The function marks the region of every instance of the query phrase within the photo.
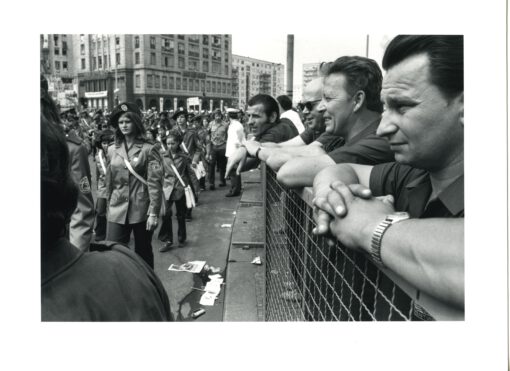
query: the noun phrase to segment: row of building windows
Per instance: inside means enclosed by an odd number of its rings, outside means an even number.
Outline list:
[[[169,76],[170,77],[164,76],[147,74],[146,87],[150,89],[153,88],[160,89],[158,88],[173,90],[184,90],[188,91],[201,92],[230,94],[232,84],[224,82],[208,81],[196,79],[192,79]],[[141,74],[135,74],[135,88],[141,88]]]
[[[162,39],[163,43],[163,47],[173,49],[175,44],[173,40],[172,40],[167,37],[173,37],[173,35],[166,35]],[[212,36],[210,45],[214,47],[221,47],[221,36]],[[200,35],[189,35],[188,40],[191,44],[188,46],[197,46],[192,43],[200,43]],[[149,39],[149,44],[151,49],[156,49],[156,37],[152,35]],[[202,45],[209,45],[210,35],[202,35]],[[140,48],[140,37],[135,35],[134,40],[134,48]],[[227,50],[229,47],[229,40],[226,38],[224,42],[224,46]],[[183,40],[185,39],[184,35],[177,35],[177,39]],[[179,42],[178,47],[180,49],[182,44],[182,49],[184,52],[184,44]]]
[[[200,64],[199,60],[189,58],[188,61],[187,68],[192,71],[210,72],[210,66],[209,61],[202,61],[201,70],[200,69]],[[168,54],[170,55],[163,54],[161,57],[161,66],[164,67],[174,68],[175,64],[174,55]],[[211,72],[214,74],[221,74],[221,63],[217,62],[211,62]],[[186,69],[185,57],[178,56],[177,61],[178,62],[177,67],[180,69]],[[150,53],[150,65],[156,66],[156,53]],[[141,62],[140,53],[135,51],[135,64],[140,64]],[[225,65],[223,71],[226,76],[229,72],[229,66]]]

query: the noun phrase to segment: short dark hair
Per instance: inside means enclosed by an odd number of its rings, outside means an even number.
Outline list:
[[[278,122],[280,118],[278,102],[271,96],[266,94],[257,94],[251,98],[248,102],[248,106],[254,106],[258,104],[262,104],[264,108],[264,112],[269,119],[272,113],[276,113],[276,122]]]
[[[286,95],[281,95],[276,98],[276,99],[285,112],[289,110],[292,109],[292,100]]]
[[[135,138],[143,140],[146,140],[145,131],[146,131],[142,122],[142,117],[134,112],[129,111],[122,114],[117,120],[122,116],[126,116],[130,119],[133,124],[134,133]],[[121,131],[118,124],[117,124],[115,128],[115,141],[118,146],[124,139],[124,135]]]
[[[436,85],[446,98],[452,98],[463,92],[464,75],[463,66],[463,35],[398,35],[390,42],[385,51],[382,63],[383,69],[388,70],[408,57],[420,54],[426,54],[429,59],[429,77],[432,84]]]
[[[380,94],[382,86],[382,73],[380,68],[373,59],[357,56],[342,56],[327,66],[326,77],[336,73],[342,73],[346,78],[348,83],[347,90],[351,95],[355,94],[359,89],[365,93],[366,107],[370,110],[381,113],[382,111],[382,104],[380,98]]]

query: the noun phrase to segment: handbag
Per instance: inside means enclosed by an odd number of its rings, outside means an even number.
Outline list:
[[[199,162],[193,170],[195,172],[197,179],[200,179],[206,176],[206,171],[202,161],[199,161]]]
[[[186,200],[186,204],[187,208],[192,208],[196,206],[196,204],[194,196],[190,186],[185,184],[174,164],[171,164],[172,171],[173,171],[184,188],[184,192]]]

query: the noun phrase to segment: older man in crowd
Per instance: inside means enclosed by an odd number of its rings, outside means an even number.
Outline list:
[[[315,175],[324,168],[333,164],[346,162],[372,165],[394,160],[388,144],[384,138],[378,137],[375,133],[381,117],[382,105],[380,99],[382,76],[380,68],[374,60],[357,56],[342,56],[328,66],[324,80],[323,91],[323,98],[318,108],[324,115],[326,128],[326,132],[343,137],[345,142],[342,146],[327,153],[322,148],[323,154],[304,158],[292,159],[282,166],[278,173],[278,180],[287,186],[294,187],[311,186]]]

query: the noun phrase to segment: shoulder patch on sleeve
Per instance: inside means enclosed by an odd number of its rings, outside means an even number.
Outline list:
[[[91,192],[91,187],[87,177],[86,176],[82,178],[79,183],[79,188],[81,193],[88,194]]]

